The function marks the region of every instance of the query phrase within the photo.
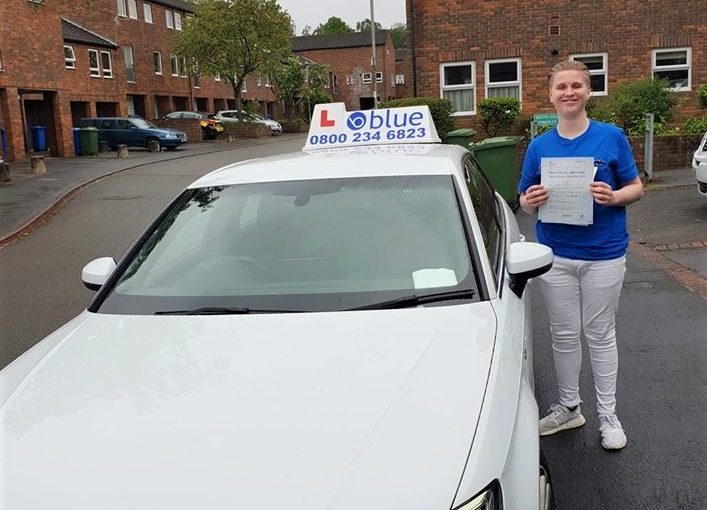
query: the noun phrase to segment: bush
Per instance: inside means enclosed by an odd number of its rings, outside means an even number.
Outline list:
[[[507,97],[497,97],[495,98],[486,98],[479,102],[479,119],[482,126],[487,135],[494,138],[500,131],[509,130],[518,120],[520,113],[520,103],[518,99]]]
[[[702,134],[707,132],[707,116],[699,118],[692,118],[685,121],[683,128],[683,132],[687,134]]]
[[[707,108],[707,84],[702,84],[704,85],[700,86],[697,92],[697,97],[700,108],[705,109]]]
[[[389,101],[379,104],[379,108],[390,108],[405,107],[427,105],[430,110],[432,118],[439,136],[443,141],[447,134],[456,128],[456,121],[452,115],[453,111],[452,105],[450,101],[446,99],[425,97],[419,97],[417,98],[404,98]]]

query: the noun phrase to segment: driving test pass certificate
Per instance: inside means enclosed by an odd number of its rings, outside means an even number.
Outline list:
[[[589,225],[593,223],[593,199],[590,192],[590,184],[594,176],[594,159],[590,157],[575,157],[571,158],[541,158],[541,183],[548,191],[548,201],[539,207],[538,219],[545,223],[558,223],[574,225]]]

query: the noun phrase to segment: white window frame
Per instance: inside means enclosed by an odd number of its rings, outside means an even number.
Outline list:
[[[145,2],[144,4],[143,2],[143,9],[144,19],[145,23],[153,24],[152,11],[152,5],[149,3]]]
[[[161,56],[161,52],[159,51],[153,51],[153,65],[154,73],[157,75],[161,75],[163,74],[163,70]],[[158,63],[157,69],[155,69],[155,63]],[[155,56],[157,56],[157,60],[155,60]]]
[[[88,49],[88,53],[89,57],[88,59],[90,76],[93,77],[101,77],[100,66],[100,58],[99,51],[95,49]],[[95,66],[92,66],[91,61],[91,55],[94,55],[96,64]]]
[[[366,73],[361,73],[361,77],[363,85],[364,84],[368,84],[372,83],[372,73],[368,72],[364,72]]]
[[[187,76],[187,66],[186,57],[181,56],[183,57],[178,57],[179,63],[179,75],[184,78],[188,77]]]
[[[171,76],[176,77],[180,76],[179,75],[179,58],[174,54],[170,54],[170,60]]]
[[[241,92],[247,92],[247,79],[244,79],[242,83],[241,90]]]
[[[680,48],[661,48],[652,50],[651,59],[651,76],[655,77],[655,72],[677,70],[687,70],[688,74],[687,83],[687,87],[671,87],[670,90],[678,92],[687,91],[691,91],[691,79],[692,75],[691,54],[691,47],[682,47]],[[678,52],[681,51],[686,51],[686,64],[667,66],[662,66],[658,67],[656,63],[658,54],[668,52]]]
[[[485,60],[485,98],[489,97],[488,93],[491,88],[518,87],[518,100],[522,103],[522,62],[521,58],[507,58],[505,59],[495,59]],[[513,81],[499,82],[489,82],[490,74],[490,65],[498,63],[506,63],[508,62],[515,62],[517,66],[517,80]]]
[[[214,76],[214,80],[220,82],[221,80],[220,74],[218,73],[217,72]]]
[[[112,65],[112,61],[110,52],[103,49],[100,53],[100,62],[102,73],[103,78],[113,78]],[[104,65],[105,63],[103,59],[104,55],[107,55],[108,59],[107,62],[107,66]]]
[[[166,24],[167,28],[173,29],[174,27],[173,17],[173,13],[172,11],[167,9],[166,11],[165,9],[165,16]]]
[[[179,12],[175,12],[173,13],[174,23],[174,28],[179,31],[183,30],[182,29],[182,18],[180,13]]]
[[[138,19],[137,8],[137,4],[136,0],[127,0],[128,13],[128,17],[131,19]]]
[[[261,75],[258,75],[257,78],[256,85],[257,87],[261,87],[262,85],[262,79]]]
[[[136,83],[136,68],[133,47],[126,44],[123,48],[123,55],[125,64],[126,76],[126,81],[130,83]],[[133,75],[132,79],[130,79],[128,69],[132,69]]]
[[[68,69],[76,69],[76,59],[74,50],[72,46],[68,45],[63,46],[64,50],[65,66]],[[69,50],[71,56],[67,56],[67,49]]]
[[[593,96],[604,96],[608,95],[608,53],[589,53],[587,54],[574,54],[569,56],[570,60],[575,60],[579,58],[602,57],[602,70],[588,70],[591,76],[604,75],[604,92],[591,90],[590,95]]]
[[[396,75],[395,76],[395,85],[404,85],[405,83],[405,75],[403,74],[398,74]]]
[[[376,83],[383,83],[383,73],[381,72],[376,72]]]
[[[116,0],[117,10],[117,15],[120,17],[127,17],[127,11],[126,0]]]
[[[473,101],[473,109],[470,111],[461,111],[452,113],[453,116],[461,116],[476,115],[476,108],[477,104],[476,97],[476,70],[475,61],[459,61],[457,62],[451,62],[441,63],[439,68],[440,82],[440,98],[444,98],[444,91],[465,90],[471,90]],[[470,66],[472,79],[470,84],[452,85],[444,85],[444,69],[447,67],[459,67],[461,66]]]

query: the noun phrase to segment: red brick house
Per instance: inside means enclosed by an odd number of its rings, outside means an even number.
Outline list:
[[[682,2],[649,2],[634,0],[608,0],[604,2],[561,2],[557,0],[538,0],[534,2],[511,0],[501,2],[452,0],[442,3],[436,0],[407,0],[406,7],[413,95],[445,97],[452,101],[460,126],[476,126],[477,103],[485,97],[512,96],[520,99],[524,116],[531,116],[535,113],[552,111],[547,92],[547,73],[554,63],[569,58],[583,61],[591,69],[593,95],[605,95],[621,82],[656,76],[668,79],[679,95],[679,120],[701,114],[696,99],[696,89],[707,82],[707,23],[704,0],[686,0]]]
[[[395,75],[395,51],[389,31],[383,30],[375,32],[376,56],[375,78],[371,67],[372,47],[372,38],[370,32],[356,32],[332,35],[293,37],[292,48],[295,54],[329,67],[330,71],[329,85],[325,90],[332,98],[333,102],[345,102],[347,110],[371,109],[374,103],[374,85],[380,102],[396,98]]]
[[[69,156],[74,155],[73,130],[81,117],[100,115],[107,116],[136,114],[149,119],[157,119],[174,110],[192,110],[213,111],[236,108],[232,87],[224,80],[191,76],[184,60],[172,54],[172,41],[187,16],[194,10],[185,0],[80,0],[73,2],[49,0],[1,0],[0,10],[3,20],[13,20],[0,25],[0,133],[5,143],[0,148],[6,161],[21,159],[32,149],[31,126],[45,126],[48,147],[52,155]],[[257,100],[262,103],[263,113],[273,115],[278,105],[275,94],[265,79],[250,76],[243,91],[243,100]]]

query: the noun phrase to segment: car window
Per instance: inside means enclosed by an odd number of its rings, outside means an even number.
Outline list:
[[[100,129],[114,129],[115,125],[115,121],[112,119],[102,119],[100,122]]]
[[[141,129],[147,129],[156,128],[158,127],[144,119],[140,119],[134,118],[136,119],[130,119],[130,122],[137,127]]]
[[[129,120],[125,119],[120,119],[117,121],[117,125],[118,129],[133,129],[133,125]]]
[[[476,282],[452,178],[448,176],[396,176],[262,183],[187,190],[130,260],[100,308],[102,312],[148,314],[165,309],[219,306],[316,311],[345,309],[422,292],[475,289]]]
[[[470,158],[465,161],[466,185],[479,223],[486,252],[495,274],[497,274],[500,261],[502,238],[501,223],[499,219],[499,212],[494,190],[474,160]]]

